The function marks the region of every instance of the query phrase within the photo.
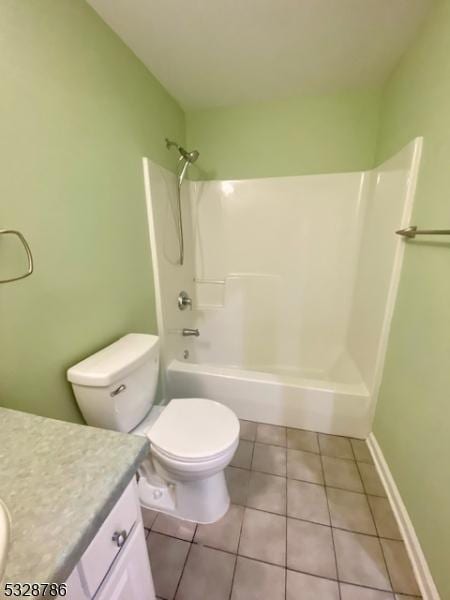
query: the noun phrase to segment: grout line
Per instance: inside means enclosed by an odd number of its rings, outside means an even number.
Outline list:
[[[381,543],[379,535],[377,534],[378,543],[381,550],[381,555],[382,553],[383,560],[390,585],[394,595],[397,593],[394,590],[393,582],[391,577],[383,547]],[[359,469],[358,461],[356,461],[357,469],[363,485],[363,489],[365,490],[366,499],[369,506],[369,508],[377,533],[378,534],[378,530],[374,515],[369,501],[368,500],[368,495],[366,486],[361,474],[360,467]],[[353,448],[353,445],[351,445],[353,454],[356,459],[356,455]]]
[[[184,523],[189,523],[194,525],[194,530],[191,539],[188,539],[164,532],[159,531],[153,528],[157,520],[157,516],[154,520],[152,524],[151,533],[155,533],[183,541],[190,543],[192,542],[195,536],[196,530],[197,532],[198,523],[194,523],[193,521],[189,521],[180,518],[173,515],[170,515],[166,513],[159,512],[159,515],[164,515],[162,516],[168,517],[176,521],[180,521]]]
[[[250,464],[250,471],[254,470],[253,469],[253,461],[254,457],[255,449],[256,442],[253,442],[252,445],[252,450]]]
[[[382,592],[385,594],[389,594],[393,596],[395,599],[396,593],[398,596],[398,592],[396,592],[392,590],[386,590],[388,589],[370,587],[366,585],[362,584],[357,584],[353,582],[344,580],[339,580],[338,584],[344,584],[352,586],[358,588],[362,588],[368,590],[372,590],[380,592]],[[410,597],[415,598],[420,598],[422,597],[412,596]]]
[[[339,573],[338,568],[336,548],[333,529],[332,524],[331,513],[329,503],[328,495],[326,491],[326,487],[324,485],[324,489],[329,517],[331,532],[333,550],[335,562],[336,577],[339,582]],[[321,453],[320,459],[322,471],[322,475],[325,482],[325,473],[323,465],[322,455]],[[338,589],[339,599],[342,600],[340,585],[338,583]]]
[[[236,548],[236,552],[234,553],[235,557],[235,561],[233,571],[230,590],[229,596],[229,600],[231,600],[231,596],[232,596],[237,566],[238,554],[241,538],[243,526],[245,515],[245,506],[244,509],[239,532],[238,543]]]
[[[236,467],[232,465],[228,465],[230,466],[226,468],[232,468],[239,469],[252,472],[265,474],[269,475],[273,475],[280,478],[286,479],[287,477],[283,475],[275,474],[250,468],[240,467]],[[283,448],[281,447],[276,447],[279,448]]]
[[[193,543],[191,542],[184,562],[183,567],[180,574],[173,598],[176,600],[176,599],[181,582],[183,575],[185,571],[187,562],[193,545]]]
[[[306,571],[302,571],[298,569],[289,568],[288,570],[304,574],[318,579],[322,579],[333,582],[337,583],[339,588],[340,584],[344,584],[359,588],[387,593],[391,594],[395,596],[396,593],[391,590],[387,590],[382,588],[377,588],[362,584],[358,584],[350,581],[335,579],[328,577],[311,573]],[[413,594],[412,598],[421,598],[421,596],[414,596]]]
[[[379,539],[385,539],[389,541],[402,542],[404,540],[379,535],[379,533],[373,534],[337,526],[321,522],[286,514],[282,514],[250,506],[241,505],[236,503],[232,503],[233,505],[238,506],[244,509],[254,510],[260,512],[266,513],[270,515],[281,517],[285,517],[290,519],[324,527],[332,528],[332,529]],[[192,543],[232,554],[236,554],[232,552],[206,543],[195,541],[195,535],[198,526],[197,524],[192,540],[188,540],[185,538],[179,537],[175,535],[152,530],[153,533],[188,543]],[[150,532],[148,531],[147,539]]]
[[[287,576],[288,554],[288,544],[287,537],[288,533],[287,529],[288,525],[288,490],[287,488],[288,484],[288,480],[286,476],[285,494],[285,515],[286,513],[285,520],[285,571],[284,575],[285,581],[285,598],[287,598]],[[288,451],[287,446],[285,450],[286,464],[286,474],[287,476],[287,455]],[[286,431],[286,444],[287,442],[287,429]]]
[[[235,556],[251,560],[271,566],[273,566],[281,568],[285,570],[288,568],[284,565],[279,563],[271,562],[270,561],[258,558],[245,554],[238,554]]]
[[[333,582],[346,584],[370,590],[371,590],[396,594],[392,590],[388,590],[381,588],[377,588],[362,584],[356,584],[355,582],[328,577],[292,567],[284,567],[285,571],[291,571],[300,573],[320,579],[322,579]],[[225,553],[236,558],[235,569],[234,567],[230,597],[231,597],[233,586],[237,560],[240,557],[253,561],[280,568],[283,568],[282,565],[244,555],[242,555],[206,544],[202,544],[194,541],[191,545],[196,545]],[[422,598],[419,596],[414,596],[413,594],[412,598]],[[241,532],[242,530],[242,522],[241,524]],[[169,538],[173,536],[165,536]],[[165,535],[164,533],[159,535]],[[181,575],[180,580],[181,582]]]
[[[364,483],[362,481],[363,488],[362,492],[357,490],[346,488],[334,485],[328,485],[324,480],[324,483],[320,483],[311,481],[304,479],[299,479],[282,475],[271,473],[266,472],[253,469],[249,469],[242,467],[234,467],[230,465],[228,468],[234,469],[238,469],[250,472],[259,473],[272,476],[310,484],[315,485],[319,485],[323,487],[326,487],[359,494],[362,495],[368,495],[379,498],[386,498],[386,496],[381,496],[373,493],[367,494],[364,487]],[[346,460],[350,461],[350,459],[339,459],[342,460]],[[320,456],[322,459],[322,455],[316,455],[314,456]],[[363,464],[369,464],[368,462]],[[359,468],[358,473],[359,475]]]
[[[319,433],[317,433],[317,440],[319,449],[319,453],[321,457],[323,455],[321,441],[320,442],[320,437],[321,437]]]

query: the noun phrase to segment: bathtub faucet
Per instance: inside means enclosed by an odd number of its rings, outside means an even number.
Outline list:
[[[182,335],[185,337],[193,336],[198,337],[200,336],[200,333],[198,329],[183,328],[185,329],[182,330]]]

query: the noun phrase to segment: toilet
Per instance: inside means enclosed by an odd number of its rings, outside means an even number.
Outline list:
[[[213,523],[227,512],[230,502],[224,470],[233,457],[239,442],[239,422],[235,414],[227,407],[212,400],[201,398],[174,398],[165,406],[153,406],[159,375],[159,340],[157,336],[142,334],[129,334],[70,368],[67,372],[67,378],[71,382],[78,405],[87,423],[97,427],[146,436],[150,442],[150,455],[140,466],[138,487],[142,507],[156,510],[198,523]]]

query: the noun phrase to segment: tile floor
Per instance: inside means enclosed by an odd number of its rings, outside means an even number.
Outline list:
[[[151,511],[144,511],[144,523],[148,532],[147,540],[157,597],[166,600],[408,600],[420,595],[399,531],[365,442],[351,439],[256,423],[241,420],[241,439],[239,447],[226,473],[232,504],[222,520],[212,525],[198,525],[182,521]]]

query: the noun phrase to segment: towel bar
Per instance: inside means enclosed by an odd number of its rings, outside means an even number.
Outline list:
[[[450,235],[450,229],[446,230],[420,230],[415,226],[411,226],[404,229],[398,230],[395,233],[404,237],[414,239],[416,235]]]

